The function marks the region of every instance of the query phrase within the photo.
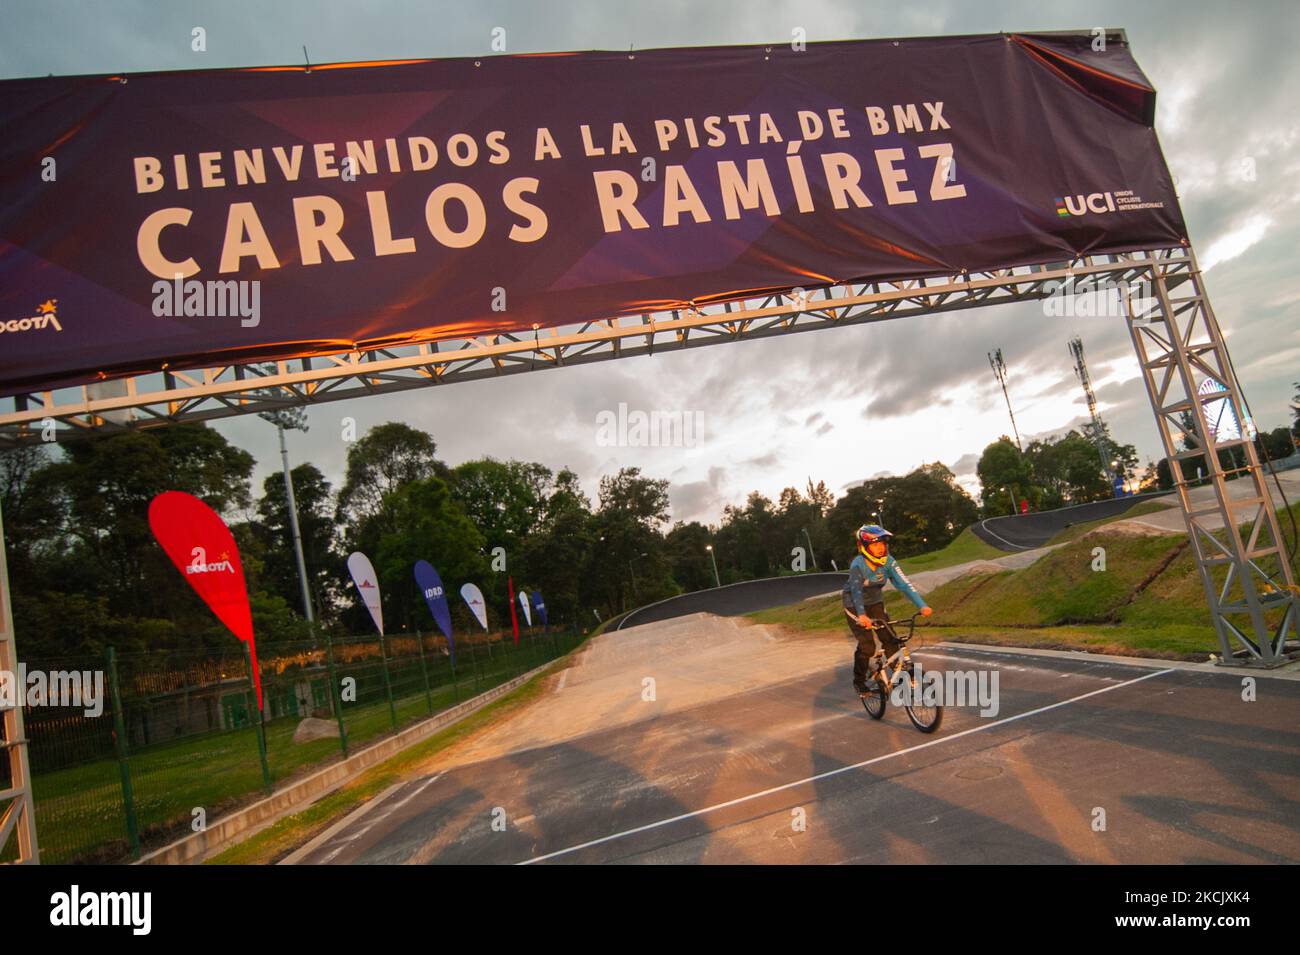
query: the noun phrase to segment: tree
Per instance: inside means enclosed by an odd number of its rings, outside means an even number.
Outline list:
[[[544,503],[542,516],[534,532],[525,537],[521,556],[529,584],[539,589],[545,598],[550,623],[588,621],[592,602],[587,586],[585,571],[593,546],[593,519],[588,498],[581,490],[576,473],[563,468],[555,477],[553,491]]]
[[[304,463],[291,470],[298,520],[309,587],[315,607],[324,615],[333,603],[332,582],[338,580],[341,568],[336,555],[330,484],[314,464]],[[283,474],[271,474],[264,479],[262,496],[257,505],[258,518],[253,531],[262,546],[263,574],[261,582],[266,591],[283,599],[287,606],[301,610],[302,605],[299,580]]]
[[[662,559],[663,540],[659,527],[667,521],[669,512],[668,480],[646,478],[634,466],[601,478],[599,489],[599,508],[591,525],[595,542],[589,565],[589,574],[594,596],[609,611],[627,608],[629,597],[640,605],[670,595],[676,589]]]
[[[1284,425],[1268,432],[1259,432],[1256,442],[1258,455],[1261,459],[1276,460],[1288,457],[1297,452],[1291,429]]]
[[[122,648],[137,646],[146,634],[151,645],[206,644],[228,636],[180,577],[153,538],[148,522],[148,506],[156,494],[175,489],[196,495],[220,513],[248,507],[253,457],[203,425],[175,425],[161,430],[139,431],[65,442],[63,459],[39,463],[23,477],[21,492],[24,499],[41,502],[34,512],[23,503],[16,512],[23,517],[28,542],[11,568],[16,622],[24,631],[29,652],[66,652],[113,643]]]
[[[378,512],[384,497],[409,483],[423,480],[434,475],[445,475],[447,469],[435,459],[436,443],[428,433],[399,422],[390,422],[373,428],[349,448],[345,480],[338,496],[336,518],[339,524],[355,527]]]
[[[1042,491],[1033,482],[1033,464],[1007,436],[1004,435],[984,449],[977,465],[977,473],[981,486],[981,499],[985,515],[1009,514],[1017,510],[1020,498],[1028,498],[1033,505],[1033,491]]]
[[[502,546],[509,552],[520,548],[525,541],[540,525],[546,508],[548,491],[553,481],[552,471],[540,464],[516,461],[500,462],[489,457],[461,464],[450,472],[449,483],[453,496],[486,539],[488,548]]]
[[[1292,383],[1296,391],[1290,404],[1293,417],[1291,432],[1297,441],[1300,442],[1300,381]]]
[[[665,537],[665,554],[673,578],[687,593],[713,587],[715,583],[708,547],[714,540],[709,528],[698,522],[686,523],[679,521]]]
[[[420,560],[427,560],[436,567],[447,591],[448,603],[457,610],[455,595],[463,582],[482,580],[487,569],[482,536],[454,500],[446,482],[435,475],[403,484],[385,495],[380,504],[380,515],[370,526],[380,528],[378,538],[372,543],[375,569],[380,581],[388,621],[390,607],[393,621],[415,630],[430,630],[429,617],[423,596],[414,581],[413,567]]]

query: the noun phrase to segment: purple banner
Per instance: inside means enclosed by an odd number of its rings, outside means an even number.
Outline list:
[[[0,83],[0,393],[217,363],[303,356],[531,329],[847,281],[922,276],[1071,259],[1083,253],[1179,245],[1186,231],[1152,125],[1155,95],[1120,34],[1079,33],[888,40],[497,57],[16,80]]]

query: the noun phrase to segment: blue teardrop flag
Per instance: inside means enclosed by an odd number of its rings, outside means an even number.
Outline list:
[[[540,592],[534,591],[531,596],[534,609],[542,622],[543,628],[547,627],[547,616],[546,607],[542,596]]]
[[[425,598],[432,616],[447,640],[450,652],[454,661],[454,644],[452,633],[450,612],[444,589],[437,571],[427,561],[421,560],[414,565],[414,575],[416,582]]]

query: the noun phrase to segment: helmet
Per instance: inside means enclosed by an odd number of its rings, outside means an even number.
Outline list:
[[[858,551],[867,559],[878,563],[883,561],[884,555],[877,557],[869,552],[868,545],[874,542],[881,541],[888,545],[888,541],[893,535],[880,525],[871,524],[860,527],[856,533],[856,542]]]

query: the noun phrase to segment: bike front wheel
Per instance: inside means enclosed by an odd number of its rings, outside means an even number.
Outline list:
[[[942,723],[943,707],[938,705],[906,704],[905,709],[910,720],[916,729],[923,733],[934,733]]]

